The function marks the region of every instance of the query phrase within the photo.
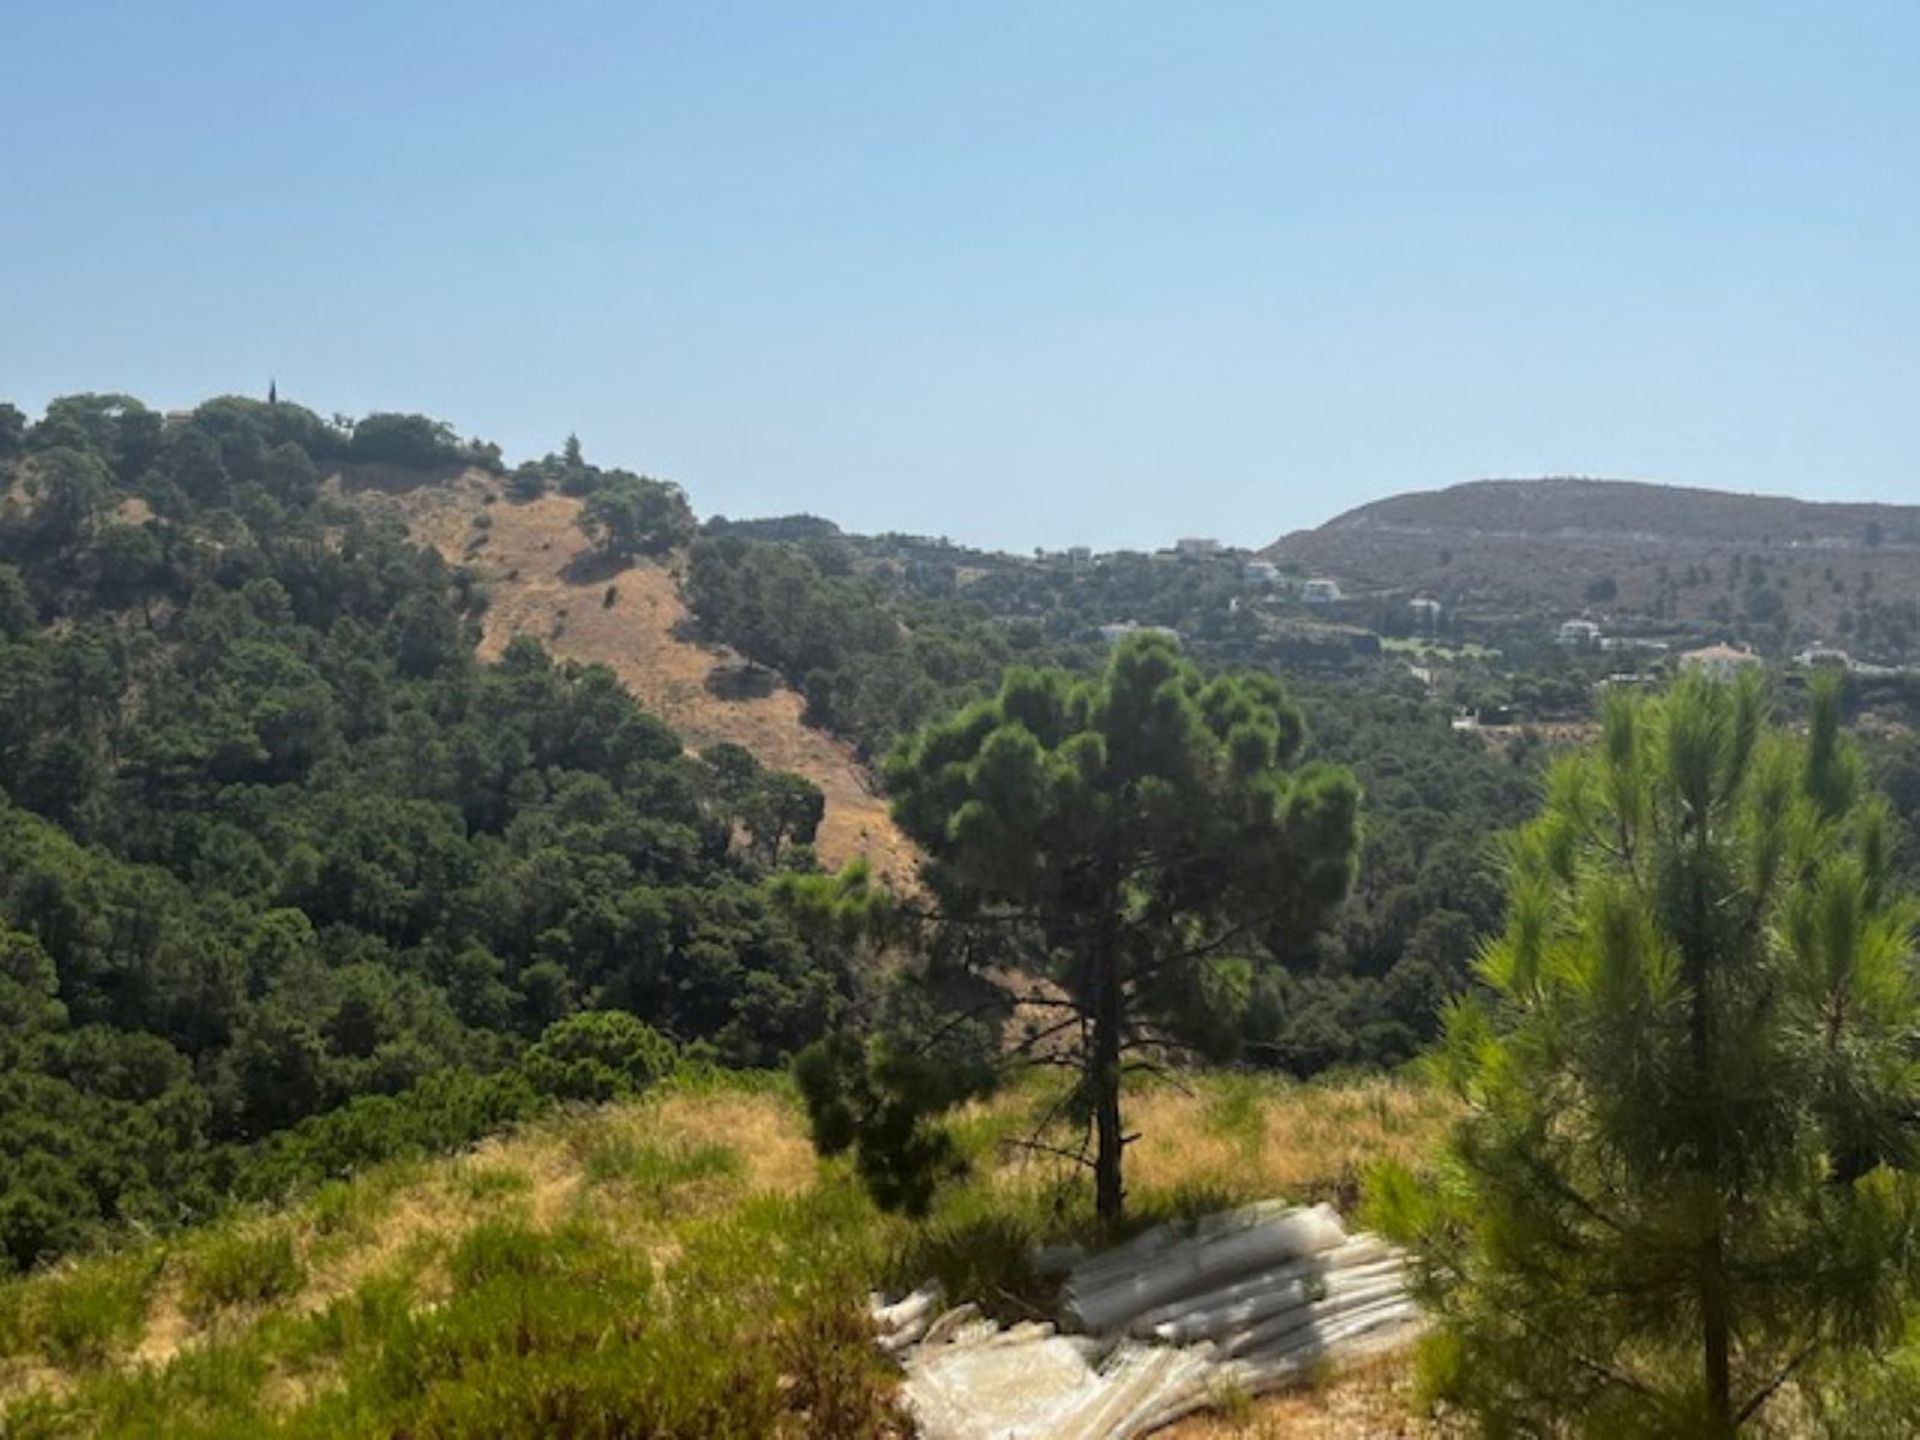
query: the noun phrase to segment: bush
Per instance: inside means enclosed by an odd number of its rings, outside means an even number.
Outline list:
[[[377,413],[365,417],[354,426],[349,447],[349,457],[358,462],[382,462],[410,468],[424,469],[465,462],[471,455],[469,448],[461,444],[449,424],[415,414]]]
[[[397,1096],[362,1096],[327,1114],[310,1118],[268,1140],[247,1156],[233,1185],[238,1195],[265,1200],[285,1194],[299,1185],[350,1176],[385,1161],[451,1152],[536,1113],[543,1101],[517,1072],[481,1076],[465,1070],[451,1070],[424,1078]]]
[[[629,1013],[611,1010],[581,1013],[552,1023],[522,1061],[522,1070],[535,1092],[558,1099],[601,1102],[638,1093],[673,1071],[676,1061],[674,1046],[659,1033]]]

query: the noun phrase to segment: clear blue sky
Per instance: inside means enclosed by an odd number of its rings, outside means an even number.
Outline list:
[[[590,457],[680,479],[704,514],[816,510],[859,528],[902,528],[1003,545],[1144,544],[1196,532],[1254,544],[1382,494],[1490,475],[1586,473],[1831,497],[1920,500],[1920,4],[1196,3],[817,3],[105,4],[27,0],[0,22],[0,395],[32,407],[72,389],[126,389],[165,406],[267,383],[320,410],[422,409],[527,455],[579,431]]]

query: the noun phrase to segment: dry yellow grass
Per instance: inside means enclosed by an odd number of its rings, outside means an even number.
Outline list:
[[[1391,1356],[1357,1365],[1309,1385],[1221,1413],[1198,1415],[1163,1432],[1167,1440],[1450,1440],[1470,1433],[1458,1422],[1427,1417],[1418,1413],[1411,1368],[1403,1356]]]
[[[1141,1135],[1128,1154],[1130,1184],[1152,1190],[1216,1180],[1263,1194],[1351,1202],[1367,1167],[1385,1158],[1413,1162],[1429,1152],[1453,1112],[1445,1097],[1430,1088],[1382,1077],[1334,1085],[1304,1085],[1251,1077],[1187,1092],[1161,1085],[1129,1100],[1126,1123]]]
[[[125,1368],[158,1367],[211,1336],[244,1328],[271,1314],[315,1315],[379,1275],[405,1274],[424,1303],[443,1298],[447,1282],[443,1263],[462,1237],[484,1221],[507,1214],[549,1231],[582,1212],[659,1260],[669,1252],[653,1233],[659,1221],[616,1184],[589,1175],[586,1158],[606,1143],[724,1147],[740,1161],[723,1176],[682,1186],[673,1214],[689,1213],[759,1192],[795,1193],[814,1183],[819,1168],[795,1101],[770,1092],[676,1091],[596,1111],[561,1114],[489,1140],[463,1155],[430,1165],[394,1165],[343,1186],[286,1214],[306,1277],[298,1292],[278,1302],[210,1318],[195,1316],[184,1302],[185,1267],[191,1248],[171,1252],[148,1302],[145,1324],[129,1350],[114,1363]],[[73,1375],[39,1357],[20,1356],[0,1365],[0,1406],[30,1394],[58,1393],[70,1388]],[[310,1393],[310,1376],[288,1391],[289,1403]]]
[[[211,1338],[240,1336],[271,1316],[310,1316],[382,1277],[402,1279],[418,1304],[436,1303],[452,1293],[448,1263],[464,1237],[486,1222],[507,1219],[553,1234],[580,1220],[663,1269],[680,1251],[684,1222],[724,1211],[753,1193],[804,1193],[821,1175],[797,1101],[778,1091],[724,1087],[666,1090],[637,1102],[549,1116],[444,1161],[387,1166],[281,1213],[240,1222],[289,1229],[306,1278],[297,1292],[266,1303],[197,1317],[183,1301],[183,1281],[204,1234],[169,1243],[141,1334],[103,1364],[117,1371],[158,1366]],[[1386,1155],[1417,1161],[1430,1151],[1452,1112],[1432,1091],[1383,1078],[1304,1086],[1266,1078],[1209,1076],[1196,1079],[1194,1094],[1159,1085],[1131,1096],[1127,1122],[1143,1135],[1129,1153],[1129,1187],[1142,1198],[1185,1190],[1345,1200],[1366,1165]],[[1440,1437],[1451,1433],[1414,1416],[1408,1365],[1395,1359],[1202,1420],[1174,1432],[1188,1440],[1288,1435]],[[66,1393],[87,1373],[21,1354],[0,1365],[0,1409],[24,1395]],[[1021,1134],[1042,1097],[1029,1087],[970,1108],[962,1122],[990,1134]],[[305,1403],[336,1380],[329,1370],[297,1367],[268,1375],[263,1393],[277,1410]],[[993,1182],[1015,1186],[1044,1181],[1046,1169],[1004,1150],[987,1156]]]
[[[674,727],[696,749],[725,740],[742,745],[766,765],[804,775],[821,789],[827,803],[816,845],[830,868],[864,855],[879,875],[900,886],[910,886],[917,865],[914,849],[893,823],[866,770],[843,743],[802,721],[803,700],[784,684],[744,694],[709,684],[735,667],[731,652],[685,639],[689,617],[670,567],[642,560],[613,572],[574,563],[592,551],[576,524],[579,501],[555,493],[525,504],[483,502],[501,487],[495,478],[471,471],[445,481],[396,491],[329,480],[371,509],[401,518],[417,539],[438,549],[449,561],[474,567],[487,583],[492,600],[483,623],[482,656],[495,659],[518,634],[539,638],[556,656],[608,666],[646,708]],[[609,585],[615,593],[613,605],[603,603]],[[483,512],[490,518],[484,528],[474,522]]]

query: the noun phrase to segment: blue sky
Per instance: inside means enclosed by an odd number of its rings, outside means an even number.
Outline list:
[[[1148,544],[1195,532],[1255,545],[1379,495],[1490,475],[1582,473],[1832,497],[1920,500],[1920,5],[1661,4],[833,3],[104,4],[27,0],[0,24],[0,394],[31,408],[72,389],[124,389],[166,406],[267,384],[324,412],[419,408],[527,455],[579,432],[591,457],[679,479],[705,514],[816,510],[860,529],[901,528],[1002,545]]]

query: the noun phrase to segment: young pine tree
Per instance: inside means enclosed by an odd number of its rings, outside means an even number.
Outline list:
[[[1920,1114],[1919,1013],[1909,951],[1915,912],[1891,885],[1889,820],[1839,729],[1838,685],[1822,684],[1805,739],[1769,726],[1760,686],[1685,679],[1663,699],[1609,703],[1599,745],[1552,768],[1542,814],[1512,840],[1509,925],[1480,962],[1489,996],[1455,1004],[1438,1063],[1467,1108],[1437,1184],[1424,1188],[1403,1172],[1382,1174],[1374,1194],[1379,1222],[1416,1249],[1424,1294],[1438,1322],[1426,1356],[1439,1386],[1479,1415],[1492,1433],[1732,1435],[1834,1353],[1881,1347],[1898,1336],[1915,1257],[1914,1115]]]

